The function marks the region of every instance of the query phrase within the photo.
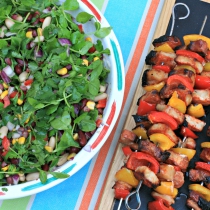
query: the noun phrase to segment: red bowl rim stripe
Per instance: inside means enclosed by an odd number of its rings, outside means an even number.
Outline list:
[[[101,15],[99,13],[91,3],[87,0],[81,0],[92,12],[99,21],[101,22]]]
[[[95,149],[102,140],[104,136],[108,130],[110,124],[111,124],[115,114],[116,110],[116,102],[114,101],[111,108],[111,111],[105,124],[98,137],[97,138],[91,146],[92,149]]]

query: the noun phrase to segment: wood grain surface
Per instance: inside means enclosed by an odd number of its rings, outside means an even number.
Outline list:
[[[123,153],[122,152],[122,144],[118,143],[115,154],[112,161],[112,165],[108,174],[108,176],[106,180],[106,184],[103,193],[100,203],[99,209],[102,210],[108,210],[113,209],[114,200],[114,191],[112,188],[115,182],[115,177],[114,179],[115,174],[121,167],[124,163],[123,162],[125,157]],[[172,9],[175,2],[175,0],[165,0],[161,14],[159,19],[153,39],[160,37],[160,36],[165,34],[167,29],[172,12]],[[127,115],[127,119],[124,126],[125,129],[129,129],[131,130],[135,125],[135,123],[132,117],[132,114],[136,113],[137,107],[136,103],[138,98],[144,93],[144,92],[141,85],[141,81],[142,73],[135,93],[132,105]],[[144,66],[142,72],[147,68],[149,67],[145,65]],[[150,48],[151,50],[152,48],[152,44]]]

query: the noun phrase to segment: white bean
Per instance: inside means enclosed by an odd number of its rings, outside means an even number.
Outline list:
[[[6,26],[2,26],[0,30],[1,30],[0,34],[0,38],[3,38],[5,34],[4,30],[5,31],[7,29]]]
[[[103,93],[95,97],[94,101],[96,102],[103,99],[107,98],[108,94],[107,96],[107,93]]]
[[[43,42],[44,40],[44,36],[37,36],[34,40],[33,42],[37,43],[38,42]]]
[[[23,17],[22,16],[18,14],[16,18],[16,20],[22,22],[23,21]]]
[[[100,90],[98,90],[102,93],[104,93],[106,90],[106,86],[100,85]]]
[[[42,30],[44,30],[44,28],[50,25],[51,21],[51,17],[49,16],[45,18],[42,25]]]
[[[0,138],[4,139],[2,138],[6,136],[7,136],[8,130],[7,126],[2,126],[0,129]]]
[[[37,180],[39,177],[39,172],[33,172],[35,173],[30,173],[26,175],[26,181],[30,181]]]
[[[27,78],[28,77],[28,73],[26,71],[22,72],[19,76],[19,78],[20,82],[24,82]]]
[[[62,155],[59,160],[57,164],[57,166],[60,166],[67,162],[67,158],[69,154],[67,153],[66,153]]]
[[[5,24],[9,30],[15,23],[15,22],[8,18],[5,20]]]
[[[19,180],[21,181],[25,181],[26,178],[24,174],[23,175],[19,175]]]
[[[49,146],[53,149],[54,149],[56,144],[56,140],[54,136],[52,136],[49,141],[48,146]]]

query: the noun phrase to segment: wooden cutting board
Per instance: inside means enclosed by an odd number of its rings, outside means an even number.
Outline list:
[[[106,180],[105,179],[106,184],[103,193],[100,203],[99,209],[102,210],[109,210],[113,209],[114,201],[115,201],[114,196],[114,191],[112,188],[115,182],[115,181],[114,177],[116,172],[120,169],[123,164],[123,161],[125,157],[123,153],[122,152],[122,144],[118,143],[112,162],[112,165],[108,174],[108,176]],[[176,0],[165,0],[163,7],[156,29],[153,39],[160,37],[160,36],[165,34],[167,29],[172,12],[172,9],[174,5],[175,1]],[[141,85],[141,79],[142,75],[141,74],[134,97],[133,102],[127,115],[127,119],[125,123],[124,128],[131,130],[135,125],[133,118],[132,119],[132,114],[136,113],[137,107],[136,103],[138,98],[139,98],[144,92]],[[143,68],[142,72],[147,68],[149,67],[145,65]],[[153,49],[152,44],[150,48],[151,49]]]

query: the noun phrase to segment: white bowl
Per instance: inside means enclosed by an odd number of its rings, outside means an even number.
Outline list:
[[[101,40],[105,48],[109,48],[111,52],[110,56],[105,56],[106,64],[111,71],[107,79],[108,87],[107,94],[108,92],[108,100],[107,105],[104,111],[103,118],[103,124],[99,127],[95,133],[88,142],[86,146],[76,155],[74,159],[69,161],[56,170],[58,172],[68,173],[71,176],[83,167],[86,163],[92,159],[101,148],[107,139],[113,128],[119,115],[123,99],[124,91],[124,65],[123,61],[120,47],[116,37],[113,30],[108,36]],[[48,189],[60,183],[66,179],[57,179],[50,175],[48,175],[47,183],[42,184],[40,180],[31,181],[21,184],[9,186],[4,186],[0,187],[0,199],[12,199],[32,195]],[[70,13],[75,17],[79,12],[84,11],[94,15],[99,22],[100,22],[102,27],[108,27],[110,26],[107,21],[97,8],[88,1],[86,0],[79,1],[80,9],[76,11]],[[89,32],[94,31],[95,27],[93,21],[89,21],[84,27],[84,32]]]

